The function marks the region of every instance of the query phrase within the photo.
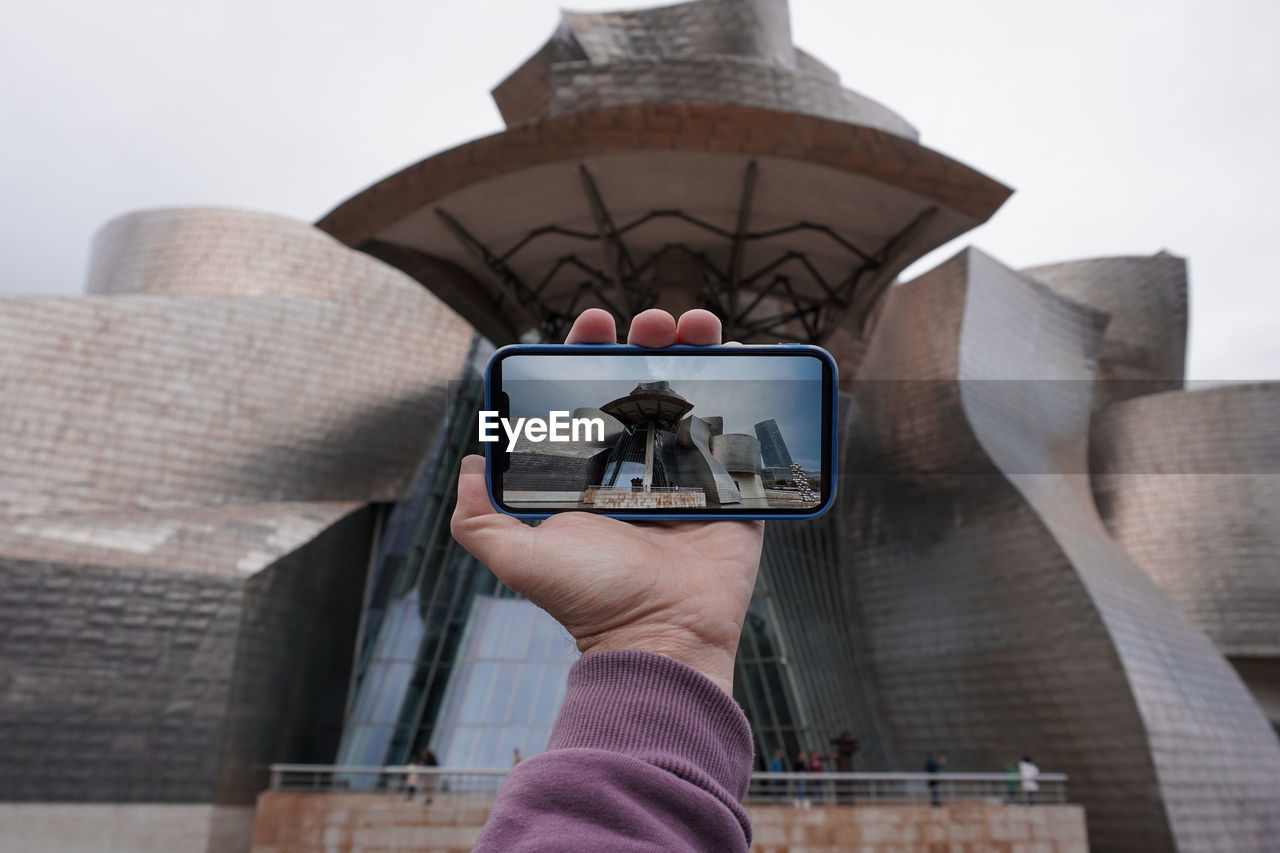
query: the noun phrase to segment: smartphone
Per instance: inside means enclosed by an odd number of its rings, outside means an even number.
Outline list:
[[[830,506],[835,496],[837,393],[837,367],[829,354],[817,345],[772,345],[650,348],[618,345],[513,345],[496,350],[485,370],[485,405],[478,415],[478,434],[485,451],[490,499],[499,511],[522,518],[544,518],[558,512],[585,511],[625,519],[796,519],[817,517]]]

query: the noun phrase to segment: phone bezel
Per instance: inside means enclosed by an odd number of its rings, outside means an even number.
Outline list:
[[[836,496],[838,396],[838,368],[830,354],[819,346],[800,344],[695,346],[679,345],[659,349],[619,344],[515,344],[502,347],[493,353],[485,368],[484,409],[499,412],[504,417],[508,415],[497,396],[501,389],[502,362],[513,356],[544,355],[665,355],[815,357],[821,362],[823,383],[821,429],[822,479],[818,505],[811,508],[737,509],[676,509],[659,512],[644,509],[604,511],[578,508],[535,511],[507,506],[497,497],[501,492],[503,467],[496,463],[508,454],[501,441],[483,443],[486,462],[486,483],[491,503],[500,512],[521,519],[542,519],[564,512],[583,512],[625,520],[711,520],[724,519],[755,520],[809,519],[820,516],[830,508]]]

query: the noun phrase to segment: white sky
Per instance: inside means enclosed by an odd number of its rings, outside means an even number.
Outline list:
[[[894,108],[921,130],[921,141],[1012,186],[1018,191],[992,221],[910,268],[910,278],[972,242],[1014,267],[1089,256],[1152,253],[1163,248],[1189,258],[1192,287],[1189,378],[1209,380],[1280,378],[1280,157],[1280,4],[1269,0],[1079,0],[1075,2],[791,0],[795,42],[839,70],[845,84]],[[0,55],[0,294],[81,292],[89,242],[98,225],[119,214],[144,207],[219,205],[271,211],[311,221],[377,179],[434,152],[502,128],[487,91],[538,47],[556,26],[558,5],[550,0],[368,0],[361,2],[274,0],[209,2],[47,0],[6,4]],[[661,4],[604,0],[572,8],[609,9]]]

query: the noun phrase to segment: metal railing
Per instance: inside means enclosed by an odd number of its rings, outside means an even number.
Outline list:
[[[449,802],[466,801],[488,802],[492,800],[510,770],[502,768],[486,769],[438,767],[274,764],[270,766],[270,789],[274,791],[301,792],[334,792],[391,794],[412,798],[446,797]]]
[[[870,804],[944,804],[956,801],[1017,804],[1067,803],[1066,774],[1042,773],[1035,779],[1037,790],[1029,795],[1020,779],[1008,773],[859,772],[855,773],[753,773],[744,802],[754,805],[820,806]],[[477,768],[271,764],[270,790],[292,792],[340,792],[394,795],[412,799],[454,802],[491,802],[510,768]]]
[[[646,488],[638,488],[627,485],[591,485],[586,487],[585,492],[628,493],[671,493],[704,491],[699,487],[669,486],[650,486]]]
[[[1035,782],[1037,790],[1033,793],[1025,792],[1020,778],[1006,773],[959,773],[891,772],[813,773],[794,772],[790,773],[753,773],[745,801],[749,804],[814,805],[849,805],[861,803],[897,804],[919,804],[964,801],[972,802],[1038,804],[1066,802],[1066,775],[1058,773],[1040,773]]]

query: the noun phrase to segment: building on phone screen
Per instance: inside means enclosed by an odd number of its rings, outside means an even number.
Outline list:
[[[1017,270],[973,247],[906,283],[897,278],[911,262],[989,219],[1012,190],[920,142],[916,128],[886,106],[844,87],[834,70],[793,44],[785,0],[698,0],[635,12],[564,13],[551,38],[492,91],[507,128],[415,163],[351,196],[312,224],[238,210],[178,209],[132,213],[106,224],[94,242],[85,297],[0,299],[0,406],[6,426],[0,478],[0,736],[0,848],[57,849],[66,832],[160,846],[176,824],[204,850],[245,850],[271,763],[402,766],[429,748],[449,767],[505,767],[544,748],[576,649],[549,616],[506,589],[448,534],[458,458],[476,447],[479,369],[497,344],[559,340],[582,309],[603,306],[625,327],[642,309],[706,307],[722,317],[726,340],[821,343],[837,357],[843,387],[838,505],[819,520],[770,524],[734,684],[763,758],[854,742],[856,770],[915,770],[929,749],[945,748],[949,770],[998,770],[1021,753],[1069,777],[1069,797],[1086,808],[1090,843],[1102,850],[1262,850],[1280,838],[1280,620],[1280,441],[1280,384],[1184,390],[1187,264],[1173,254],[1092,259]],[[609,418],[605,440],[565,449],[520,449],[512,478],[534,492],[625,485],[617,500],[689,487],[708,505],[810,486],[773,420],[727,436],[714,417],[652,412],[642,398],[679,396],[668,386],[584,404]]]
[[[604,423],[603,433],[563,442],[535,441],[522,434],[515,440],[503,479],[503,500],[512,510],[543,511],[550,509],[645,509],[660,510],[708,508],[753,509],[817,506],[820,494],[809,488],[809,478],[818,481],[821,472],[802,472],[803,489],[789,465],[781,475],[774,469],[766,485],[761,443],[754,435],[724,432],[724,417],[707,413],[691,414],[697,402],[683,396],[666,380],[640,382],[630,393],[596,407],[584,406],[573,410],[572,418],[598,418]],[[766,425],[773,448],[787,452],[775,420],[756,425],[757,434]]]

